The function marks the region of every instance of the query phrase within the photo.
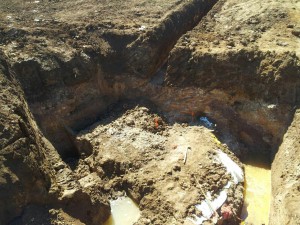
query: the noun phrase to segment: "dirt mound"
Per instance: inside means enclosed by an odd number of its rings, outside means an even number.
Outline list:
[[[222,164],[217,163],[215,150],[222,147],[226,153],[231,154],[227,149],[217,143],[215,137],[210,130],[202,126],[183,124],[168,125],[158,114],[152,114],[147,107],[137,107],[125,112],[121,117],[109,122],[105,120],[80,133],[77,138],[78,142],[89,142],[93,149],[93,154],[84,160],[89,162],[89,168],[97,173],[106,182],[104,187],[113,197],[115,192],[125,190],[139,205],[142,211],[140,220],[136,224],[147,224],[149,218],[152,224],[179,224],[188,223],[185,219],[195,213],[195,205],[205,198],[199,188],[199,182],[204,191],[210,191],[214,199],[228,182],[232,179]],[[240,211],[242,203],[243,188],[241,184],[230,188],[228,196],[228,204],[232,204],[237,215]]]

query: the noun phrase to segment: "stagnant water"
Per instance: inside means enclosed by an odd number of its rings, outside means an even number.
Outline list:
[[[269,217],[269,213],[271,194],[271,174],[270,165],[268,161],[258,157],[254,158],[253,157],[245,162],[245,195],[244,204],[241,216],[241,218],[244,221],[240,224],[247,225],[257,225],[268,224]]]
[[[140,215],[140,211],[137,205],[128,197],[121,197],[117,199],[110,201],[111,211],[111,215],[104,225],[131,225],[133,224],[139,219]]]

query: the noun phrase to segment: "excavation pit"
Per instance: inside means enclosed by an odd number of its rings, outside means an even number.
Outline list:
[[[0,9],[0,194],[0,223],[8,224],[15,219],[21,224],[55,224],[96,225],[103,224],[111,214],[109,199],[124,190],[139,206],[141,213],[137,225],[191,225],[190,219],[194,214],[201,219],[201,213],[195,206],[202,203],[210,195],[213,202],[233,178],[217,158],[219,149],[242,169],[244,156],[265,154],[272,156],[271,195],[269,225],[296,224],[300,221],[299,201],[299,112],[300,98],[299,35],[300,7],[297,0],[242,1],[236,0],[170,0],[158,1],[136,0],[121,1],[91,0],[37,1],[33,4],[23,0],[0,0]],[[243,182],[228,187],[226,203],[234,215],[241,215],[244,189]],[[240,219],[234,216],[224,224],[240,224]],[[246,180],[251,171],[251,167],[246,166]],[[47,220],[43,221],[42,215],[49,215]],[[213,223],[212,218],[208,218],[206,223]],[[139,104],[145,101],[152,104]],[[40,206],[48,206],[40,210]]]

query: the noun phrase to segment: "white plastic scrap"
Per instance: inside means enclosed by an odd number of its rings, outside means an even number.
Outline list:
[[[202,212],[202,216],[200,217],[193,215],[193,218],[186,218],[191,221],[196,225],[200,225],[205,221],[211,218],[216,210],[220,208],[223,205],[227,198],[227,189],[229,189],[232,183],[229,181],[224,187],[222,191],[219,193],[218,197],[209,203],[210,199],[206,199],[199,204],[195,205],[195,206],[198,210]],[[224,153],[220,150],[217,150],[217,154],[218,160],[219,161],[226,167],[228,173],[230,173],[233,178],[235,184],[244,181],[244,175],[242,170],[228,155]],[[210,193],[207,193],[207,197],[210,198]]]
[[[239,183],[244,181],[244,177],[243,170],[226,154],[220,150],[218,148],[217,153],[218,159],[226,168],[228,173],[230,173],[233,178],[235,184]]]
[[[202,203],[195,206],[198,210],[202,212],[203,216],[208,219],[209,219],[218,208],[222,206],[222,204],[226,201],[227,197],[227,192],[223,190],[222,190],[217,198],[216,198],[212,201],[211,202],[212,210],[210,207],[207,201],[202,201]]]
[[[145,30],[146,26],[142,25],[139,29],[141,31]]]
[[[201,202],[201,204],[198,204],[194,206],[198,209],[197,210],[201,211],[203,216],[199,217],[195,215],[194,214],[194,218],[187,218],[195,224],[198,225],[202,224],[203,222],[211,218],[215,211],[221,207],[223,205],[227,198],[227,190],[222,190],[218,196],[218,197],[209,203],[207,199]],[[212,209],[210,208],[212,207]],[[211,204],[211,207],[210,206]]]

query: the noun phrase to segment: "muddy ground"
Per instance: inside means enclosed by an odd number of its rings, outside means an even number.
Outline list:
[[[77,139],[85,155],[86,145],[92,145],[93,154],[86,158],[84,166],[88,165],[89,169],[85,174],[79,164],[77,171],[85,178],[92,170],[103,179],[105,184],[104,189],[114,196],[115,191],[126,191],[139,205],[143,213],[137,224],[147,224],[148,219],[153,224],[191,224],[185,219],[195,213],[194,205],[205,199],[199,188],[200,184],[205,192],[212,191],[213,200],[232,178],[221,163],[217,163],[216,150],[221,147],[227,154],[231,154],[225,146],[221,146],[210,129],[204,127],[200,122],[187,124],[168,124],[158,115],[152,112],[146,107],[136,107],[127,111],[115,119],[104,120],[79,134]],[[229,192],[228,203],[233,205],[238,215],[242,205],[243,188],[241,184],[231,187]]]
[[[266,154],[272,163],[272,175],[273,199],[271,205],[270,224],[296,224],[300,221],[299,206],[299,131],[298,111],[300,100],[300,67],[299,62],[300,46],[300,1],[270,0],[262,2],[255,0],[191,0],[142,1],[70,0],[33,1],[1,0],[0,5],[0,99],[1,103],[0,146],[0,224],[102,224],[110,214],[109,199],[126,193],[137,202],[143,214],[136,224],[191,224],[187,218],[194,214],[200,215],[193,206],[203,200],[202,188],[216,195],[231,178],[216,160],[216,150],[221,149],[242,167],[241,160],[249,154]],[[241,208],[243,188],[241,183],[230,187],[227,200],[238,216]],[[200,122],[200,117],[206,117],[217,126],[210,127]],[[240,224],[236,215],[222,224]]]

